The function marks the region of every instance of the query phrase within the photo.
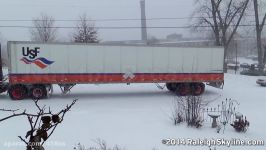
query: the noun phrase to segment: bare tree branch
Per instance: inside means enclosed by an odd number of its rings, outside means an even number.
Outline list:
[[[198,18],[198,21],[206,24],[213,30],[213,34],[215,35],[216,45],[219,46],[223,45],[225,50],[224,54],[224,58],[225,60],[227,56],[227,52],[229,45],[233,38],[237,30],[246,10],[249,0],[241,0],[237,1],[231,0],[212,0],[208,1],[204,0],[197,0],[198,4],[200,4],[200,9],[197,9],[201,11],[199,14],[203,17],[200,17],[200,21]],[[224,59],[224,70],[226,73],[226,63]],[[211,14],[211,17],[206,18],[209,14]],[[199,3],[199,1],[203,1],[203,3]],[[210,9],[205,9],[208,8]]]
[[[30,129],[26,134],[26,139],[25,139],[20,136],[18,136],[22,142],[23,141],[27,146],[27,150],[36,150],[44,147],[42,147],[45,142],[54,132],[60,123],[62,123],[65,115],[74,105],[77,101],[77,99],[74,99],[71,104],[66,106],[66,107],[58,112],[58,113],[54,114],[50,111],[50,106],[48,112],[45,111],[45,105],[41,107],[38,103],[38,100],[34,100],[35,107],[39,110],[36,114],[27,113],[27,111],[25,110],[19,113],[18,110],[16,110],[0,109],[0,111],[4,111],[11,112],[14,113],[4,118],[0,119],[0,122],[4,121],[11,118],[19,116],[26,116],[28,121],[30,125]],[[38,127],[37,126],[36,128],[37,124],[39,124]]]
[[[231,16],[228,23],[227,22],[227,27],[226,28],[230,27],[229,26],[229,24],[230,26],[235,18],[236,18],[237,14],[239,14],[241,10],[243,7],[240,7],[236,8],[236,10]],[[240,20],[241,22],[242,17]],[[242,16],[244,15],[243,13]],[[239,16],[239,18],[240,18],[240,17]]]
[[[0,118],[0,122],[2,122],[8,119],[20,116],[27,116],[38,117],[39,115],[40,114],[36,114],[26,113],[26,110],[22,111],[24,112],[19,113],[15,113],[9,116],[5,117],[1,119]],[[43,115],[48,115],[52,113],[50,113],[40,113]]]
[[[265,24],[266,18],[266,13],[265,13],[263,18],[262,21],[261,25],[260,26],[260,30],[262,31]]]
[[[253,0],[254,8],[255,17],[256,27],[257,46],[258,54],[258,64],[260,73],[262,74],[263,72],[266,61],[266,49],[263,53],[262,42],[262,32],[265,22],[266,18],[266,14],[265,12],[261,25],[260,22],[259,15],[258,0]]]
[[[13,109],[15,110],[9,109],[0,109],[0,111],[13,112],[13,113],[17,111],[19,111],[19,109]]]
[[[204,21],[211,26],[212,29],[215,33],[215,28],[213,24],[208,20],[206,18],[202,18],[203,22]]]
[[[227,42],[226,45],[230,45],[229,44],[231,41],[236,32],[239,25],[241,21],[245,11],[249,2],[249,0],[245,0],[247,1],[245,2],[243,7],[238,8],[237,11],[241,10],[239,9],[242,8],[242,10],[239,17],[237,21],[237,24],[234,26],[233,31],[229,37]],[[235,14],[231,17],[235,17],[237,15]]]
[[[27,146],[28,142],[20,136],[18,136],[22,142],[23,141]]]
[[[77,101],[77,99],[76,99],[74,100],[73,100],[71,104],[69,106],[67,105],[65,109],[61,110],[58,114],[58,115],[62,114],[61,120],[57,123],[51,126],[48,130],[52,129],[52,130],[49,134],[47,138],[49,138],[54,132],[58,125],[59,124],[62,122],[66,113],[66,112],[70,111],[70,110]],[[42,141],[44,142],[40,145],[43,145],[45,141]]]
[[[216,13],[217,13],[218,7],[220,4],[221,0],[219,1],[218,2],[216,6],[214,0],[211,0],[212,10],[212,15],[214,23],[214,32],[216,41],[216,45],[219,46],[221,45],[220,38],[219,28],[218,25]]]
[[[225,25],[227,22],[227,20],[229,16],[229,12],[231,11],[232,0],[230,0],[230,2],[228,4],[227,8],[228,8],[226,12],[225,19],[224,18],[225,21]]]
[[[54,41],[56,38],[56,32],[57,32],[56,28],[53,28],[55,24],[55,21],[52,16],[48,16],[47,14],[42,14],[38,17],[33,19],[33,25],[35,28],[30,29],[31,38],[33,41],[46,42]]]

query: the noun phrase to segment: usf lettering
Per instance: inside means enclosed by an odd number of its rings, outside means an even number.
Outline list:
[[[22,47],[22,55],[25,56],[20,59],[23,62],[28,65],[30,64],[34,64],[38,67],[42,69],[44,69],[53,63],[55,62],[53,61],[51,61],[43,57],[37,57],[40,52],[40,47],[36,47],[32,48],[28,47]]]
[[[22,47],[22,55],[27,57],[27,56],[31,59],[32,59],[36,58],[39,52],[38,49],[39,51],[40,47],[36,47],[33,49],[28,48],[30,47],[24,48],[26,47]]]

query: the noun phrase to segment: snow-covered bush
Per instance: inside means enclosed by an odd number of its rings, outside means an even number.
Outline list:
[[[249,126],[249,121],[247,121],[246,116],[244,120],[242,115],[241,117],[237,118],[234,122],[235,123],[229,124],[238,132],[246,132]]]
[[[188,126],[194,126],[198,128],[198,127],[202,126],[202,117],[200,116],[202,107],[202,97],[198,96],[185,96],[183,97],[178,97],[175,102],[172,116],[175,125],[182,122],[186,122]]]

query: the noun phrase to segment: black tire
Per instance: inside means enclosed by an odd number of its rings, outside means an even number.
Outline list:
[[[8,93],[11,99],[14,100],[21,100],[27,97],[28,93],[28,90],[26,86],[24,85],[19,84],[15,85],[11,85],[8,90]]]
[[[186,96],[190,94],[191,92],[190,86],[186,83],[183,83],[178,85],[176,90],[176,94],[180,96]]]
[[[203,93],[205,90],[205,84],[203,83],[192,83],[190,87],[191,87],[191,94],[194,96],[198,96],[202,94],[203,94]]]
[[[30,90],[30,97],[35,100],[43,99],[47,97],[47,91],[45,85],[34,85]]]
[[[177,88],[177,84],[175,83],[166,83],[166,87],[169,91],[174,92],[175,92]]]
[[[6,92],[8,89],[8,84],[4,83],[2,84],[1,82],[0,87],[0,93]]]

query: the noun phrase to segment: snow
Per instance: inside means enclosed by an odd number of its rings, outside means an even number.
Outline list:
[[[206,86],[206,91],[203,96],[204,100],[210,102],[209,107],[218,105],[227,98],[231,98],[238,101],[240,105],[237,110],[247,117],[251,125],[246,133],[237,133],[229,124],[224,132],[217,133],[216,130],[211,128],[211,122],[206,122],[202,128],[198,129],[190,128],[183,124],[175,126],[170,118],[176,97],[165,89],[163,90],[158,89],[154,84],[133,84],[129,85],[121,84],[91,85],[78,85],[74,87],[71,93],[67,95],[61,95],[59,87],[55,86],[55,93],[51,98],[40,101],[41,104],[51,106],[52,110],[56,111],[71,103],[73,99],[79,99],[71,112],[67,113],[63,124],[59,126],[53,135],[48,141],[52,145],[47,145],[47,149],[58,150],[72,149],[79,142],[88,147],[96,144],[93,140],[100,139],[105,140],[110,147],[116,144],[128,150],[151,150],[155,148],[159,150],[186,149],[198,149],[207,150],[208,146],[166,146],[161,143],[161,139],[172,138],[176,138],[209,139],[224,138],[229,140],[233,138],[245,140],[266,140],[266,131],[265,129],[266,123],[264,114],[266,114],[266,97],[265,92],[266,88],[256,84],[257,77],[253,77],[229,74],[225,74],[225,85],[223,90]],[[19,117],[0,123],[0,149],[7,150],[17,150],[25,148],[20,146],[7,146],[7,144],[11,144],[15,142],[20,142],[18,135],[24,136],[29,127],[27,119]],[[36,110],[31,100],[15,101],[10,100],[7,94],[0,94],[0,108],[14,109],[18,108],[22,110],[26,109],[31,112]],[[231,149],[229,150],[241,149],[264,150],[266,146],[233,146],[229,147],[223,146],[217,146],[216,149]],[[0,117],[1,118],[9,114],[1,112]]]

